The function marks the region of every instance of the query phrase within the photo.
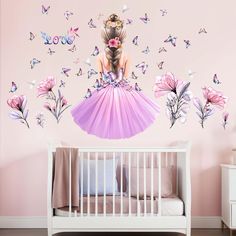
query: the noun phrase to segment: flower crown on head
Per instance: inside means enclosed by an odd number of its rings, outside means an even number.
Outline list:
[[[115,29],[119,30],[123,28],[123,21],[121,21],[117,15],[113,14],[108,18],[109,19],[104,22],[105,28],[117,28]]]

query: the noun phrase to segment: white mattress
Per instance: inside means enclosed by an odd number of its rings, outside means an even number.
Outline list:
[[[177,197],[172,197],[170,198],[162,198],[162,215],[165,216],[182,216],[184,213],[184,204],[182,200]],[[69,207],[63,207],[65,208],[55,209],[55,215],[58,216],[62,216],[64,217],[69,215],[68,208]],[[140,214],[143,214],[144,210],[144,200],[139,200],[140,202]],[[151,205],[150,200],[147,200],[147,214],[150,214]],[[158,202],[156,199],[154,202],[154,214],[157,214]],[[74,215],[77,214],[79,217],[79,212],[74,214],[75,210],[76,209],[72,209],[72,216],[76,216]],[[134,207],[135,205],[136,199],[132,198],[132,202],[134,203]],[[136,208],[134,212],[134,210],[132,210],[132,214],[135,214],[136,212]],[[89,213],[94,214],[93,210],[92,209]],[[124,211],[124,215],[128,213],[125,209]],[[94,200],[91,196],[91,200],[93,201]],[[115,213],[118,215],[121,213]]]

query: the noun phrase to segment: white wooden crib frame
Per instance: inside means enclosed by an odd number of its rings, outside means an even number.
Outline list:
[[[71,180],[69,183],[69,216],[57,216],[53,215],[52,200],[52,184],[53,162],[53,153],[56,149],[56,147],[50,146],[48,152],[48,177],[47,200],[48,236],[61,232],[103,232],[107,231],[114,232],[135,232],[139,231],[152,232],[176,232],[185,234],[189,236],[191,235],[191,199],[190,154],[190,144],[185,144],[184,146],[172,147],[142,148],[93,148],[75,147],[79,149],[79,153],[107,153],[131,153],[135,152],[138,156],[141,153],[158,153],[158,165],[161,166],[161,161],[163,157],[161,153],[177,153],[177,188],[178,196],[184,203],[184,216],[161,216],[161,195],[158,196],[158,214],[153,214],[153,203],[151,203],[152,210],[152,214],[138,214],[134,215],[129,213],[125,215],[123,214],[119,215],[115,214],[97,214],[97,208],[96,210],[96,214],[83,214],[81,215],[73,214],[71,204]],[[159,178],[158,192],[161,193],[161,170],[158,174]],[[68,158],[71,165],[71,154]],[[71,167],[68,174],[71,176]],[[97,193],[96,195],[96,202],[97,200]],[[97,154],[96,155],[96,159],[97,161]]]

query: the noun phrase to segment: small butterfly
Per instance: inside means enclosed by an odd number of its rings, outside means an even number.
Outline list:
[[[78,57],[73,63],[78,64],[80,60],[79,59]]]
[[[35,65],[40,63],[41,61],[35,58],[34,58],[30,61],[31,69],[33,69]]]
[[[64,15],[67,21],[69,18],[69,17],[73,15],[73,12],[71,12],[67,10],[64,14]]]
[[[206,29],[204,28],[200,28],[199,33],[198,31],[199,34],[203,33],[207,33]]]
[[[35,35],[31,32],[30,31],[30,36],[31,37],[28,39],[32,41],[35,37]]]
[[[129,10],[128,6],[124,4],[122,7],[122,13],[127,12],[125,11]]]
[[[147,24],[148,20],[149,22],[150,20],[147,15],[147,14],[146,12],[144,17],[140,17],[140,19],[143,23]]]
[[[137,68],[141,68],[142,73],[145,74],[146,72],[147,67],[148,69],[148,64],[144,63],[146,62],[142,62],[136,65]]]
[[[168,52],[167,51],[164,47],[160,47],[162,48],[159,48],[158,53],[164,52]]]
[[[50,48],[48,50],[48,54],[51,55],[52,55],[56,52]]]
[[[138,44],[138,36],[135,36],[132,41],[133,44],[137,46]]]
[[[36,80],[34,80],[26,82],[29,84],[31,90],[32,89],[34,88],[36,84]]]
[[[133,20],[128,18],[126,21],[126,25],[128,25],[132,24]]]
[[[142,51],[142,53],[147,54],[151,51],[150,50],[148,46],[147,46],[145,50]]]
[[[16,91],[18,87],[17,86],[15,82],[12,82],[11,88],[9,92],[10,93],[12,93]]]
[[[158,63],[158,67],[160,70],[164,68],[163,67],[164,61],[160,61],[162,62]]]
[[[62,72],[61,73],[65,75],[66,77],[70,77],[69,76],[68,72],[72,69],[68,68],[62,68]]]
[[[95,69],[90,69],[87,73],[88,73],[88,79],[89,79],[94,75],[98,74],[99,73],[94,70]]]
[[[46,7],[43,5],[42,6],[42,14],[48,14],[48,12],[50,8],[50,6]]]
[[[84,63],[88,65],[89,66],[91,66],[91,63],[89,58],[88,57]]]
[[[213,78],[213,82],[218,85],[221,84],[221,81],[219,81],[217,74],[214,74]]]
[[[136,76],[134,72],[132,72],[131,77],[131,78],[136,80],[137,78],[138,80],[138,76]]]
[[[102,13],[101,13],[100,12],[97,18],[99,21],[100,19],[103,15]]]
[[[138,83],[135,83],[135,90],[137,91],[141,91],[141,89],[138,85]]]
[[[77,51],[76,50],[76,45],[73,45],[73,47],[69,48],[68,51],[73,52]]]
[[[96,28],[96,25],[94,23],[92,17],[88,23],[89,27],[92,28]]]
[[[173,46],[176,46],[176,41],[177,37],[172,37],[174,36],[169,35],[167,39],[163,41],[166,43],[170,42]]]
[[[92,95],[92,93],[90,89],[88,89],[86,94],[84,98],[86,98],[86,99],[91,97]]]
[[[95,48],[92,54],[90,55],[93,56],[97,56],[99,54],[99,50],[97,46],[95,46]]]
[[[196,72],[193,72],[193,71],[189,69],[188,72],[188,76],[191,78],[193,78],[194,74],[196,74]]]
[[[97,91],[101,89],[102,87],[102,85],[98,79],[96,79],[95,84],[93,86]]]
[[[79,37],[78,32],[79,28],[80,27],[74,28],[71,27],[68,32],[68,34],[77,35],[75,36]]]
[[[65,81],[61,80],[60,83],[59,87],[65,87]]]
[[[80,68],[78,72],[76,74],[77,77],[82,76],[82,68]]]
[[[190,43],[190,40],[184,40],[184,43],[187,45],[185,45],[187,49],[191,44]]]
[[[160,9],[162,16],[165,16],[167,14],[167,10],[165,9]]]

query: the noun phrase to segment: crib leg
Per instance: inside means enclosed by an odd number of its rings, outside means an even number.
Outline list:
[[[186,230],[186,236],[191,236],[191,228],[189,226]]]
[[[48,227],[47,232],[48,230],[48,236],[53,236],[52,231],[52,229]]]

